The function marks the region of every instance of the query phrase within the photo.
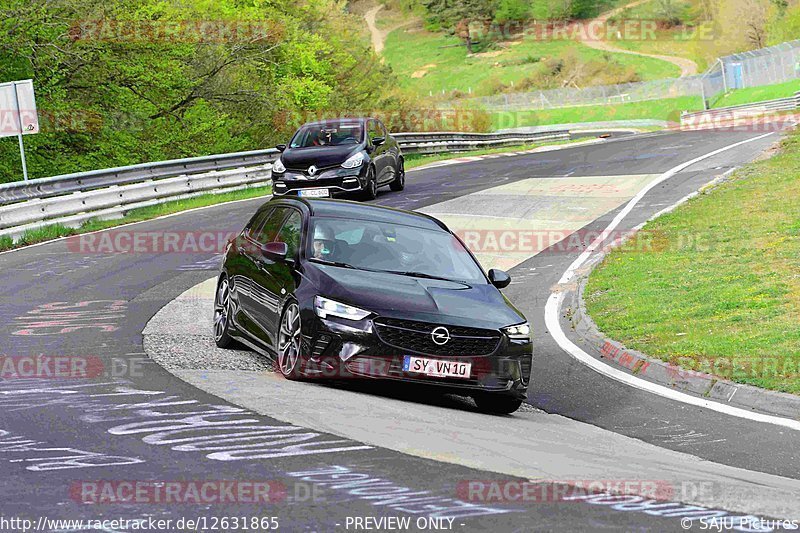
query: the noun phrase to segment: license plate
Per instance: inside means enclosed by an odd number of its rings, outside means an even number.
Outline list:
[[[471,375],[471,363],[465,362],[449,361],[416,357],[412,356],[404,356],[403,370],[407,372],[424,374],[433,377],[451,377],[469,379]]]
[[[299,191],[299,196],[304,197],[313,197],[317,198],[322,197],[329,197],[329,191],[326,187],[321,189],[305,189]]]

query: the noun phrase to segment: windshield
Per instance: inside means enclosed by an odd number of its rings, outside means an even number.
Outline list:
[[[362,142],[363,138],[363,129],[360,124],[356,123],[338,124],[337,123],[326,124],[306,125],[300,128],[293,138],[290,144],[290,148],[301,148],[323,146],[329,146],[352,145]]]
[[[449,232],[365,220],[315,217],[309,227],[307,257],[313,260],[322,261],[368,270],[382,271],[467,282],[471,284],[486,284],[487,280],[482,271],[461,243]]]

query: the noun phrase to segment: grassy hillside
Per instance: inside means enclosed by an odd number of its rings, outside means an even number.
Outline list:
[[[567,123],[589,122],[640,119],[651,119],[671,121],[675,122],[679,121],[681,111],[690,111],[703,109],[700,97],[682,97],[678,98],[655,100],[613,105],[583,106],[552,109],[514,112],[497,112],[492,114],[492,123],[493,129],[501,129],[517,127]]]
[[[767,100],[791,96],[800,90],[800,79],[779,84],[748,88],[736,90],[719,96],[711,102],[711,107],[719,107],[736,105]]]
[[[492,48],[470,56],[458,38],[417,28],[395,30],[388,35],[383,53],[386,62],[398,76],[400,85],[422,96],[441,95],[443,89],[447,97],[453,91],[478,95],[495,94],[502,90],[542,87],[556,83],[556,77],[548,75],[554,66],[549,62],[573,58],[586,66],[593,62],[599,66],[599,73],[593,77],[593,84],[613,83],[617,80],[626,81],[659,79],[678,76],[679,70],[676,66],[660,60],[625,54],[611,54],[589,48],[579,43],[564,40],[546,41],[526,40],[499,44]]]
[[[615,45],[628,50],[650,54],[667,55],[687,58],[695,62],[701,71],[706,69],[709,61],[715,59],[708,40],[713,39],[715,30],[713,24],[704,22],[701,8],[697,0],[676,0],[667,3],[671,9],[665,10],[663,1],[652,0],[624,10],[611,20],[620,21],[633,19],[646,21],[657,26],[653,38],[647,38],[613,41]]]

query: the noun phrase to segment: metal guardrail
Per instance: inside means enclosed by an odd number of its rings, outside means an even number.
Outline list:
[[[16,237],[31,229],[54,223],[75,227],[90,219],[118,218],[133,209],[210,193],[215,194],[250,187],[267,185],[271,178],[271,163],[278,157],[277,149],[260,150],[141,164],[37,179],[0,185],[0,236]],[[490,134],[447,132],[394,134],[405,154],[424,154],[466,151],[481,148],[570,138],[568,130],[531,133],[502,133]]]
[[[276,149],[260,150],[148,163],[62,175],[19,182],[0,184],[0,204],[94,189],[116,185],[118,186],[148,180],[249,166],[254,166],[274,161],[278,152]]]
[[[486,134],[464,133],[449,133],[445,132],[424,134],[408,133],[393,134],[397,139],[403,152],[407,154],[431,154],[449,152],[458,152],[486,148],[547,141],[562,140],[567,140],[571,137],[567,130],[556,131],[527,133],[502,133]]]
[[[710,125],[717,124],[721,126],[728,122],[773,112],[775,113],[787,111],[792,111],[800,108],[800,92],[796,92],[794,96],[752,103],[716,108],[703,111],[687,113],[683,113],[680,118],[682,126],[696,124],[702,122],[708,122]]]

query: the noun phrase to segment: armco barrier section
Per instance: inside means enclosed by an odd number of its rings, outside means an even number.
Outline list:
[[[793,111],[800,108],[800,91],[793,96],[760,102],[716,108],[704,111],[681,114],[681,126],[707,124],[711,127],[715,126],[722,127],[728,123],[747,118],[749,116],[754,117],[763,114]]]
[[[271,178],[271,163],[278,157],[277,149],[261,150],[141,164],[31,180],[0,185],[0,236],[18,237],[28,230],[55,223],[75,228],[90,219],[118,218],[133,209],[205,194],[215,194],[268,184]],[[569,131],[551,131],[549,132],[492,134],[445,132],[423,133],[400,133],[395,135],[404,153],[427,154],[461,151],[525,143],[569,139]]]

